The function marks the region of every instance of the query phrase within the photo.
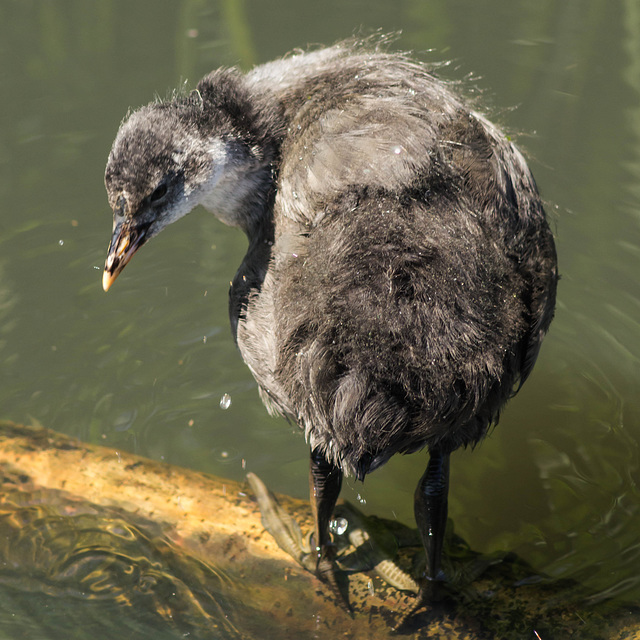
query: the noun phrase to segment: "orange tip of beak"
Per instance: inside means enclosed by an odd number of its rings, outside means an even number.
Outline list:
[[[104,291],[107,292],[117,277],[118,273],[111,273],[105,269],[103,273],[102,284]]]

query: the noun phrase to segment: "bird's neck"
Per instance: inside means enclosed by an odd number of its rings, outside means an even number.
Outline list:
[[[213,72],[199,83],[198,89],[202,96],[204,114],[215,112],[217,117],[221,117],[231,126],[232,134],[212,139],[209,144],[208,152],[211,158],[211,172],[204,184],[198,198],[199,203],[212,212],[225,224],[242,228],[250,239],[270,223],[281,143],[284,127],[281,109],[277,103],[260,95],[251,95],[241,75],[231,71]]]
[[[256,229],[262,227],[265,219],[271,216],[271,195],[274,190],[275,177],[272,163],[261,157],[257,157],[233,142],[224,142],[217,140],[212,143],[210,151],[214,168],[210,176],[201,188],[197,202],[213,213],[225,224],[240,227],[251,237]]]

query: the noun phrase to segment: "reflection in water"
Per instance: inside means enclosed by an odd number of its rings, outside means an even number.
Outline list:
[[[36,631],[50,639],[57,638],[87,637],[87,626],[95,625],[100,638],[235,638],[240,636],[233,625],[229,602],[225,599],[226,579],[212,568],[180,552],[162,537],[157,525],[146,521],[132,524],[132,516],[89,504],[52,490],[33,489],[28,480],[5,470],[0,498],[0,628]],[[37,613],[28,610],[30,606],[37,608]]]

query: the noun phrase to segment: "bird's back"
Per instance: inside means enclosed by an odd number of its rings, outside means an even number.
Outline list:
[[[255,287],[244,290],[232,304],[240,316],[237,330],[238,344],[270,404],[302,425],[313,448],[320,447],[333,462],[360,477],[396,453],[434,445],[451,450],[480,439],[518,382],[527,377],[552,316],[555,296],[555,249],[534,182],[520,154],[491,124],[465,107],[442,83],[402,56],[337,48],[294,58],[288,73],[285,60],[259,68],[247,78],[262,107],[281,114],[283,130],[269,249],[254,243],[236,279],[236,285],[258,262],[263,268]]]

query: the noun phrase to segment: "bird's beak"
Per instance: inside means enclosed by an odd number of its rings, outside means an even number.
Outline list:
[[[125,219],[114,223],[114,227],[103,274],[102,285],[105,292],[109,290],[114,281],[130,260],[134,254],[147,239],[148,226],[136,226],[134,222],[130,219]]]

